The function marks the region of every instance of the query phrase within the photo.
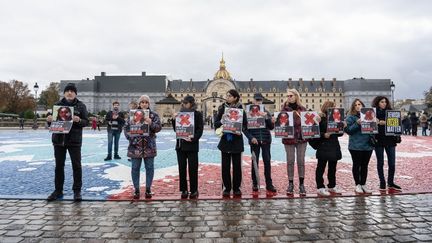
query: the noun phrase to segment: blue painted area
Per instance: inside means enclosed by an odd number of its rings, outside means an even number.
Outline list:
[[[0,196],[5,197],[12,197],[17,196],[21,198],[34,196],[38,198],[44,198],[54,189],[54,169],[55,165],[51,140],[51,135],[47,130],[3,131],[0,134],[0,185]],[[98,132],[87,130],[84,133],[82,152],[83,180],[83,192],[86,198],[104,199],[108,196],[107,191],[120,189],[121,182],[106,177],[106,170],[122,164],[130,167],[130,163],[127,159],[126,154],[128,143],[123,134],[121,136],[119,153],[122,158],[121,160],[114,160],[108,163],[103,160],[107,154],[107,136],[106,131]],[[155,168],[159,169],[178,165],[175,150],[175,133],[171,130],[162,130],[157,136],[158,155],[155,160]],[[216,148],[220,138],[215,136],[213,131],[206,130],[200,142],[199,162],[220,163],[220,151]],[[285,161],[285,151],[280,139],[274,139],[272,147],[272,160]],[[68,155],[65,170],[65,184],[64,188],[65,194],[71,194],[72,180],[72,169]],[[250,150],[245,139],[245,154],[250,156]],[[315,151],[308,148],[307,154],[312,155]]]

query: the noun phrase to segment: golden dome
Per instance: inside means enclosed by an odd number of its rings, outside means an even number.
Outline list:
[[[220,66],[219,70],[215,73],[214,80],[219,79],[232,80],[232,79],[229,72],[226,69],[225,62],[223,58],[223,54],[222,53],[222,58],[220,62]]]

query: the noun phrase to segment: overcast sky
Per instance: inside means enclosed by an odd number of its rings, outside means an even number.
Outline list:
[[[0,80],[5,81],[16,79],[26,82],[32,87],[35,81],[44,89],[49,82],[70,79],[92,78],[104,70],[108,74],[137,74],[143,71],[156,74],[169,74],[173,79],[194,80],[206,80],[213,77],[218,68],[222,50],[229,71],[236,80],[271,80],[336,78],[342,80],[355,77],[376,78],[391,78],[396,85],[395,98],[422,98],[425,90],[432,86],[432,1],[363,0],[359,1],[340,0],[270,1],[237,0],[233,1],[185,1],[179,0],[167,1],[87,0],[53,1],[39,0],[16,1],[0,0]]]

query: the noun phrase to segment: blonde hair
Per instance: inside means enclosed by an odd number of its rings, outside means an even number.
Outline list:
[[[299,106],[303,106],[300,100],[300,96],[299,92],[295,89],[289,89],[288,88],[287,93],[293,93],[296,99],[296,104]],[[289,102],[287,101],[283,104],[285,105]]]

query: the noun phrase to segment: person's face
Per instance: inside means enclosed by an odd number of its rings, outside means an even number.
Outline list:
[[[143,113],[139,111],[137,111],[137,113],[136,111],[134,115],[135,121],[136,122],[140,122],[143,117]]]
[[[263,100],[261,99],[254,99],[254,104],[257,105],[261,105],[263,102]]]
[[[295,103],[296,101],[296,97],[294,93],[290,92],[288,92],[287,95],[287,101],[290,103]]]
[[[354,107],[356,112],[360,112],[363,107],[360,101],[356,101],[355,103],[355,107]]]
[[[229,104],[232,104],[236,102],[236,98],[229,93],[226,94],[226,99]]]
[[[379,102],[379,106],[381,109],[385,109],[387,105],[387,103],[386,99],[381,99]]]
[[[121,106],[117,103],[116,103],[114,104],[113,105],[113,110],[119,110],[119,106]]]
[[[129,104],[129,108],[130,110],[137,109],[137,105],[133,103],[131,104]]]
[[[184,102],[183,101],[182,106],[187,109],[191,109],[192,105],[192,104],[188,102]]]
[[[147,100],[144,100],[140,102],[140,105],[141,109],[148,109],[149,108],[149,104]]]
[[[71,90],[68,90],[64,93],[64,97],[67,99],[65,100],[72,101],[76,98],[76,94],[75,92]]]

